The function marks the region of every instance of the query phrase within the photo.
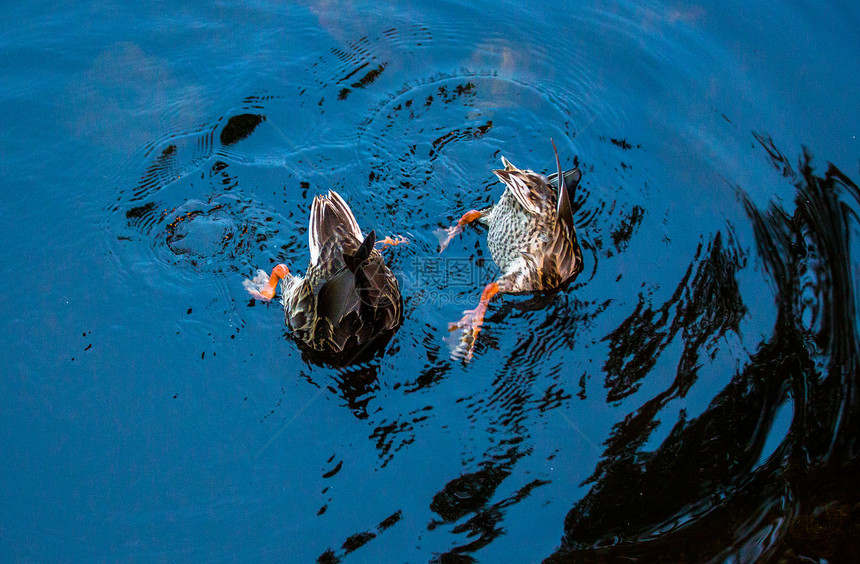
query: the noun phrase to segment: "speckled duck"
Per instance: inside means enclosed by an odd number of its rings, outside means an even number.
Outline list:
[[[490,300],[498,293],[542,292],[556,290],[569,284],[583,269],[582,257],[573,220],[571,199],[582,176],[577,167],[562,173],[557,150],[552,142],[558,172],[547,177],[528,169],[519,169],[502,156],[503,169],[493,171],[506,187],[498,203],[486,209],[469,211],[453,226],[448,229],[440,247],[440,253],[466,225],[476,221],[488,228],[487,241],[492,258],[501,270],[500,278],[485,286],[476,309],[465,311],[462,320],[449,326],[450,331],[462,329],[461,345],[455,355],[470,360]]]

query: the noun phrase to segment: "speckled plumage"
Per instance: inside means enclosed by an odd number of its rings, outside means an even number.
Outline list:
[[[464,329],[452,356],[470,360],[490,301],[497,294],[547,291],[556,290],[571,282],[583,269],[581,249],[578,244],[573,218],[570,199],[582,175],[577,168],[562,173],[559,159],[553,143],[558,172],[547,178],[530,170],[520,170],[502,156],[504,168],[493,172],[507,186],[498,203],[483,210],[470,210],[454,225],[446,230],[446,235],[440,242],[440,252],[470,222],[477,221],[488,227],[488,245],[493,259],[502,271],[499,279],[486,285],[475,309],[465,311],[461,321],[449,325],[449,331]]]
[[[558,172],[547,178],[530,170],[518,169],[503,157],[504,169],[493,171],[507,187],[498,203],[484,211],[478,221],[488,226],[487,242],[493,259],[502,271],[499,281],[499,291],[508,293],[546,291],[555,289],[575,278],[583,268],[581,251],[578,244],[569,203],[570,194],[575,190],[581,176],[578,169],[572,169],[563,173],[566,205],[560,205],[557,184]]]

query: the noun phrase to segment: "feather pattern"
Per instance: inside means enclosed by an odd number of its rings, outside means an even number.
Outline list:
[[[554,290],[575,278],[583,268],[581,251],[577,240],[570,200],[581,177],[580,171],[576,168],[563,172],[557,159],[558,172],[547,177],[527,169],[519,169],[503,158],[504,169],[493,171],[507,187],[498,203],[483,212],[482,220],[488,227],[488,244],[492,257],[502,271],[500,291],[509,293]]]
[[[317,195],[312,204],[308,234],[311,259],[311,264],[318,265],[320,260],[322,248],[326,242],[334,239],[342,243],[357,245],[363,238],[360,228],[349,206],[337,192],[329,190],[327,195]]]
[[[452,352],[452,357],[468,361],[472,358],[476,341],[484,320],[490,300],[499,293],[513,293],[551,291],[560,288],[574,280],[583,269],[582,254],[577,239],[570,200],[582,176],[577,168],[562,172],[557,150],[553,141],[557,172],[547,177],[530,170],[517,168],[502,156],[503,169],[493,171],[506,186],[497,204],[479,211],[472,210],[463,215],[457,224],[446,230],[447,236],[439,242],[441,250],[468,222],[477,221],[488,227],[487,243],[493,259],[502,271],[501,276],[484,287],[476,309],[464,311],[461,321],[449,325],[449,330],[462,330],[458,344]]]
[[[282,300],[287,324],[291,327],[296,338],[314,352],[332,355],[346,356],[357,353],[380,337],[393,334],[402,320],[402,300],[398,283],[379,251],[375,248],[376,236],[374,231],[364,238],[352,212],[341,196],[332,190],[326,195],[318,195],[313,201],[310,218],[309,241],[311,260],[305,277],[289,276],[282,279]]]

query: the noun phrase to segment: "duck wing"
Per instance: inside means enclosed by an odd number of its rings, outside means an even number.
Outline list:
[[[377,333],[396,327],[400,323],[402,309],[400,292],[398,283],[392,272],[385,264],[382,255],[374,249],[375,233],[371,232],[353,259],[344,257],[350,270],[354,267],[357,294],[361,302],[359,312],[363,323],[369,323]]]
[[[367,262],[356,274],[357,292],[361,301],[360,312],[363,322],[369,322],[375,332],[380,333],[394,328],[400,323],[402,311],[402,303],[398,282],[389,269],[385,266],[380,256],[378,260],[373,259]]]
[[[336,271],[328,280],[321,285],[317,297],[317,316],[328,319],[335,326],[339,325],[345,314],[359,307],[360,302],[357,290],[357,276],[363,276],[362,264],[366,262],[373,251],[376,240],[376,232],[372,230],[354,254],[343,253],[343,266]]]
[[[336,274],[321,286],[317,295],[316,313],[318,317],[327,319],[336,325],[345,314],[358,306],[358,297],[355,290],[355,275],[344,266]]]
[[[317,297],[317,315],[321,322],[317,327],[317,338],[325,341],[332,350],[343,351],[369,342],[378,336],[396,327],[400,322],[402,308],[398,284],[390,270],[385,266],[383,258],[374,247],[376,240],[375,230],[371,232],[354,253],[343,253],[344,266],[320,287]]]

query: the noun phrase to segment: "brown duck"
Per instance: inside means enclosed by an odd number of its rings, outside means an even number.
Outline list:
[[[503,169],[492,171],[507,186],[498,203],[486,209],[469,211],[453,226],[447,229],[447,234],[440,246],[440,253],[467,224],[477,221],[488,228],[487,242],[493,259],[501,270],[500,278],[485,286],[476,309],[464,311],[463,319],[450,325],[449,330],[463,329],[461,346],[455,354],[462,354],[465,360],[470,360],[490,300],[498,293],[542,292],[556,290],[573,281],[583,268],[582,257],[573,221],[571,199],[581,178],[578,167],[562,173],[557,151],[553,141],[553,146],[558,172],[546,177],[529,169],[518,169],[502,156]]]
[[[244,281],[245,288],[257,299],[270,300],[275,296],[277,284],[281,280],[281,291],[286,323],[291,327],[297,340],[311,352],[324,355],[327,361],[337,364],[351,361],[378,341],[392,335],[402,320],[402,300],[397,280],[386,264],[376,245],[393,245],[406,241],[387,238],[377,242],[375,231],[363,236],[353,213],[340,195],[330,190],[327,195],[316,195],[311,208],[309,234],[310,263],[304,277],[291,274],[286,265],[280,264],[274,267],[270,275],[259,269],[254,279]]]

